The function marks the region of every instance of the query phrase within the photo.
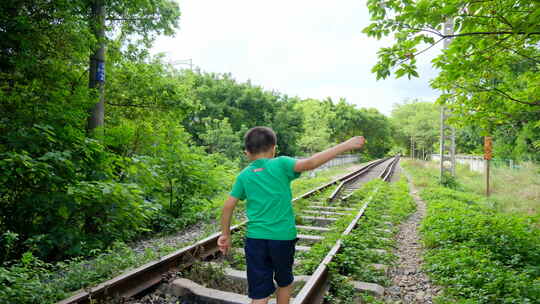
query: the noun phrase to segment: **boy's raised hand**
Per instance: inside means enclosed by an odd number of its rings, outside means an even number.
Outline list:
[[[349,149],[350,150],[358,149],[362,148],[365,142],[365,138],[362,136],[355,136],[346,141],[345,143]]]

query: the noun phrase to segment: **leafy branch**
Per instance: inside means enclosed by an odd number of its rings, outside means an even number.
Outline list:
[[[513,97],[509,94],[497,88],[489,88],[482,86],[474,84],[471,84],[470,87],[461,86],[457,84],[454,84],[454,87],[467,91],[473,91],[475,90],[479,92],[494,92],[508,99],[518,103],[530,106],[540,106],[540,100],[532,101],[524,101]]]

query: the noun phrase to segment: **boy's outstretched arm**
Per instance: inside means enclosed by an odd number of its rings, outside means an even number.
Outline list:
[[[225,202],[222,210],[221,223],[221,234],[217,241],[219,249],[223,254],[227,254],[227,253],[231,246],[231,239],[230,226],[232,215],[238,199],[230,195]]]
[[[365,141],[364,136],[356,136],[348,140],[326,150],[315,154],[308,158],[307,159],[299,160],[296,163],[294,169],[295,172],[301,172],[315,169],[330,160],[334,158],[338,155],[342,153],[350,150],[359,149],[364,145]]]

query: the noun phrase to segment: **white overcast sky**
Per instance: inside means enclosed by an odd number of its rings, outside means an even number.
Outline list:
[[[181,9],[180,28],[174,37],[160,37],[152,49],[153,53],[164,52],[170,61],[192,58],[195,66],[206,72],[229,73],[239,81],[251,80],[254,84],[292,96],[321,99],[329,96],[336,100],[340,97],[346,98],[348,102],[363,107],[374,107],[386,114],[390,113],[393,104],[408,99],[417,98],[427,101],[434,101],[439,94],[429,87],[429,80],[437,75],[429,61],[440,52],[440,48],[434,48],[417,59],[421,78],[375,80],[375,75],[370,72],[377,59],[376,52],[380,46],[390,46],[391,40],[378,41],[363,34],[362,29],[368,25],[370,20],[365,0],[274,0],[270,1],[254,0],[180,0]]]

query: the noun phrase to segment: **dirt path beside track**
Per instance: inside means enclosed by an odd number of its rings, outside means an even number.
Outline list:
[[[400,232],[395,236],[398,244],[395,254],[399,257],[396,266],[391,268],[389,273],[392,284],[385,292],[385,301],[388,303],[424,303],[429,304],[433,303],[433,298],[440,293],[441,288],[432,283],[426,273],[421,270],[422,263],[423,247],[420,240],[419,229],[420,223],[426,213],[426,204],[420,199],[418,190],[412,184],[408,175],[401,170],[408,177],[410,190],[413,197],[417,205],[417,210],[404,222],[399,226]]]

